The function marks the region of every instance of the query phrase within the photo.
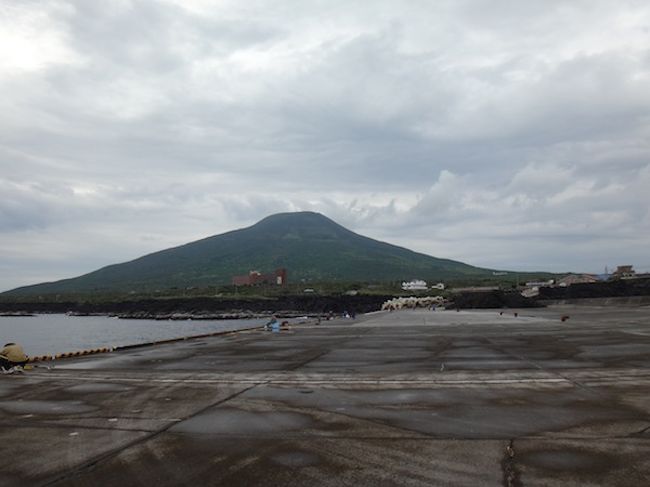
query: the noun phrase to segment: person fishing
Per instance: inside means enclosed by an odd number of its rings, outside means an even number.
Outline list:
[[[12,342],[4,345],[4,347],[0,352],[0,370],[4,373],[12,373],[15,371],[22,371],[22,368],[28,363],[28,358],[21,345]]]
[[[264,325],[264,330],[267,331],[279,331],[279,323],[275,315],[271,316],[271,320]]]

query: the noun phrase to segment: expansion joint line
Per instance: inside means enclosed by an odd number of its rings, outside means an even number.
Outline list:
[[[631,436],[643,436],[648,432],[650,431],[650,426],[648,426],[644,428],[637,432],[632,434]]]
[[[591,394],[602,396],[602,393],[579,382],[566,376],[555,370],[544,367],[538,363],[525,357],[509,351],[499,345],[489,338],[483,336],[482,338],[494,348],[504,354],[529,364],[538,369],[545,372],[551,373],[581,389]]]
[[[182,418],[181,421],[173,421],[161,428],[147,435],[129,442],[124,445],[103,453],[74,467],[43,483],[40,487],[45,487],[52,486],[71,478],[79,475],[103,462],[112,459],[124,451],[135,446],[142,444],[157,437],[168,430],[173,426],[192,418],[214,407],[216,407],[233,399],[261,385],[268,383],[268,381],[261,381],[232,394],[225,398],[216,401]]]
[[[332,347],[336,347],[355,339],[360,338],[355,335],[353,336],[347,336],[330,344],[330,346],[320,353],[317,354],[304,361],[287,368],[290,371],[294,371],[304,366],[309,363],[314,361],[326,355],[332,351]],[[364,330],[363,334],[367,334],[369,332]]]
[[[328,348],[327,350],[326,350],[311,357],[299,363],[289,367],[287,367],[288,372],[289,371],[294,371],[304,366],[309,363],[314,361],[331,352]]]

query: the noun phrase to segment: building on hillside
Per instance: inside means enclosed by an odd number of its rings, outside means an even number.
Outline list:
[[[265,284],[284,286],[287,282],[287,270],[283,268],[280,268],[271,273],[263,274],[256,270],[252,270],[246,275],[232,276],[232,284],[235,286],[249,286]]]
[[[526,282],[524,289],[520,293],[522,296],[530,298],[538,296],[540,292],[540,288],[549,287],[554,286],[555,282],[554,278],[546,281],[534,281]]]
[[[632,265],[619,265],[614,273],[610,276],[614,279],[619,279],[635,277],[636,273]]]
[[[431,289],[444,290],[445,288],[445,287],[444,283],[440,282],[431,286]]]
[[[402,282],[402,286],[401,286],[403,290],[414,291],[420,291],[428,289],[426,281],[418,279],[414,279],[414,280]]]
[[[562,287],[566,287],[574,284],[593,283],[600,282],[600,279],[596,276],[589,274],[570,274],[557,281],[557,286]]]

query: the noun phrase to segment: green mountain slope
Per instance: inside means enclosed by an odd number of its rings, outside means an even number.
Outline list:
[[[172,287],[202,286],[229,284],[233,275],[244,274],[253,269],[268,272],[280,267],[288,269],[289,282],[303,279],[316,281],[333,280],[396,280],[416,278],[431,280],[442,280],[452,278],[488,276],[492,271],[471,266],[460,262],[432,257],[356,234],[320,214],[311,212],[273,214],[250,227],[210,237],[181,246],[150,254],[129,262],[108,266],[80,277],[15,289],[5,294],[23,294],[166,289]]]

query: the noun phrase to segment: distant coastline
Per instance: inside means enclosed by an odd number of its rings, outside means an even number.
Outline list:
[[[50,295],[38,300],[5,299],[0,301],[0,316],[18,317],[39,314],[67,314],[77,316],[103,315],[127,319],[160,320],[223,320],[263,318],[272,314],[286,318],[305,316],[322,316],[330,313],[339,314],[346,312],[360,314],[380,310],[383,303],[394,298],[396,294],[315,294],[285,295],[270,297],[189,297],[126,299],[103,300],[100,296],[63,300]],[[565,287],[542,288],[537,298],[524,298],[516,289],[502,290],[467,291],[455,293],[451,289],[446,295],[446,302],[449,307],[461,309],[490,308],[520,308],[544,305],[555,301],[574,300],[589,300],[611,298],[627,298],[650,295],[650,278],[635,279],[573,285]]]
[[[331,313],[339,314],[345,311],[359,313],[379,310],[384,302],[394,296],[388,295],[327,296],[315,295],[305,296],[284,296],[273,299],[194,298],[144,299],[130,301],[92,302],[59,301],[51,300],[26,302],[14,301],[0,302],[0,314],[20,315],[53,313],[58,314],[68,314],[78,316],[105,315],[128,319],[222,320],[259,318],[273,314],[289,318],[310,314],[317,315]]]

